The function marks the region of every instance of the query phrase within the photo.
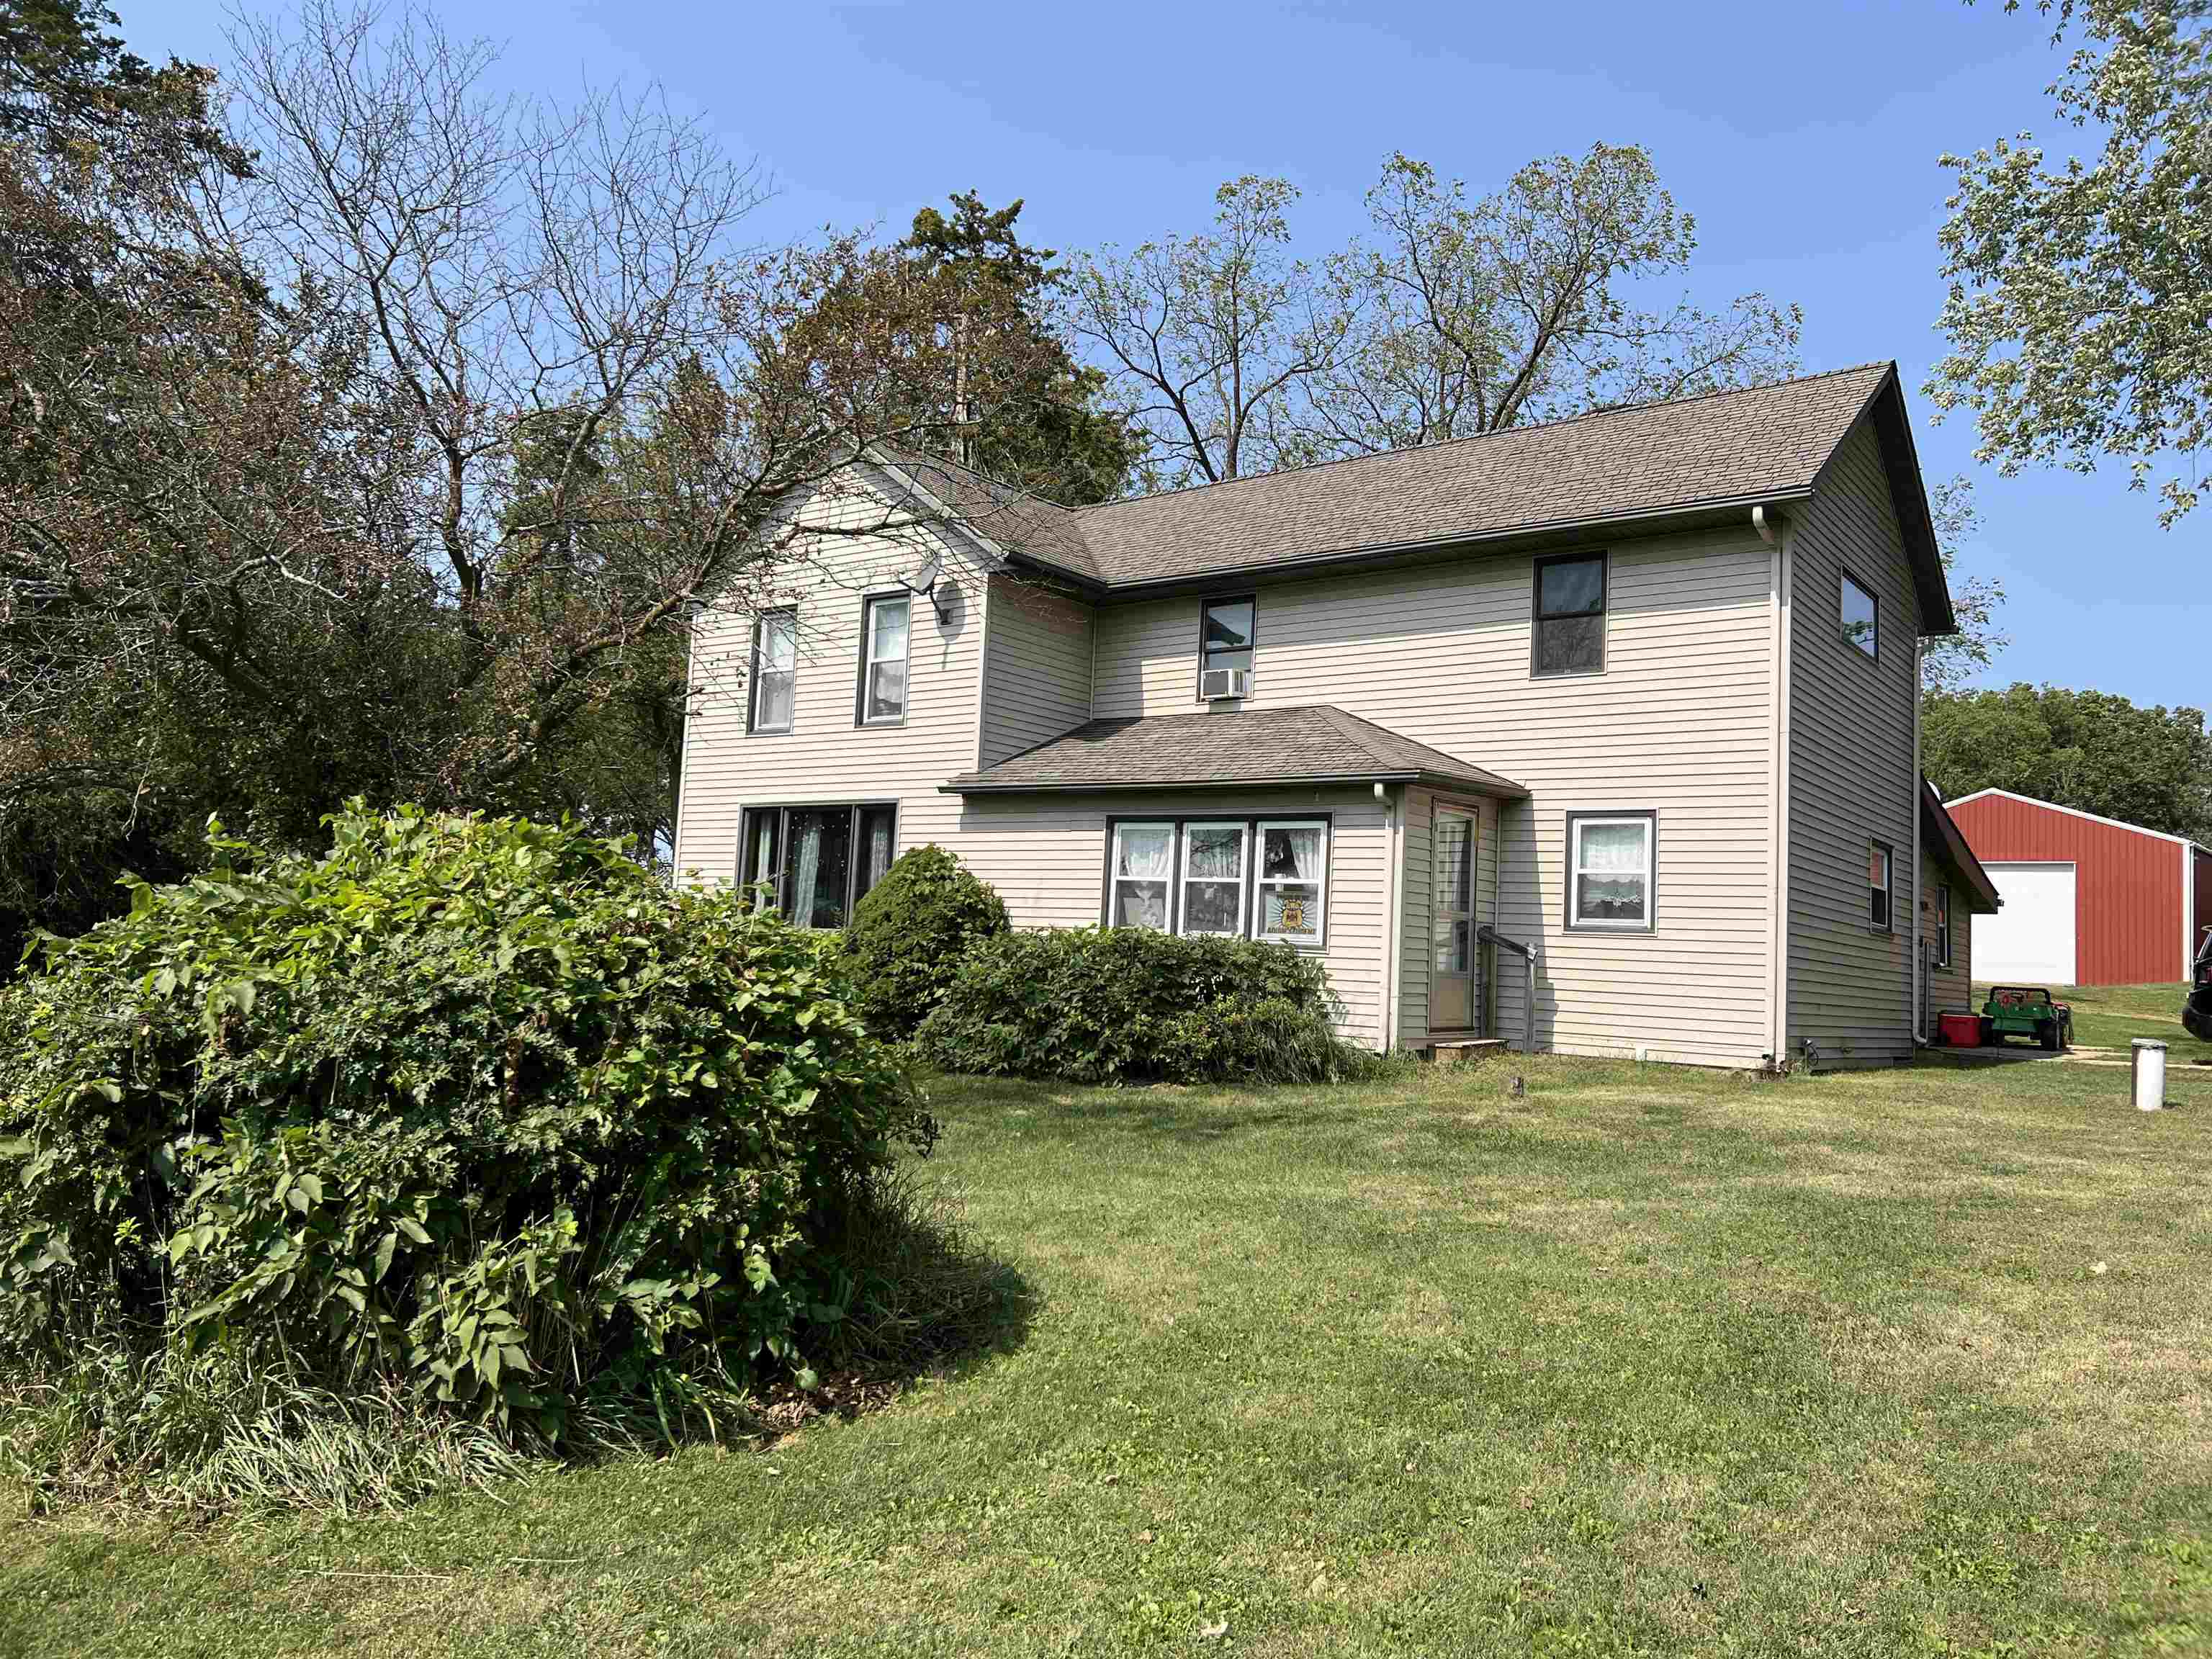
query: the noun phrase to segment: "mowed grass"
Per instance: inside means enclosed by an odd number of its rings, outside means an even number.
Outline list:
[[[2169,1065],[2212,1064],[2212,1046],[2188,1034],[2180,1023],[2180,1012],[2191,992],[2190,985],[2176,984],[2120,987],[2073,987],[2053,992],[2074,1011],[2075,1043],[2126,1050],[2136,1037],[2150,1038],[2167,1043]],[[1985,995],[1988,987],[1976,987],[1977,996]]]
[[[2126,1654],[2201,1650],[2212,1634],[2212,1076],[2178,1077],[2172,1112],[2136,1115],[2112,1070],[2051,1063],[1762,1081],[1684,1070],[1544,1059],[1504,1060],[1359,1090],[1079,1091],[946,1081],[936,1176],[963,1193],[969,1224],[1027,1279],[1034,1309],[1006,1345],[854,1422],[817,1421],[774,1447],[617,1462],[366,1519],[251,1516],[195,1526],[88,1513],[0,1524],[0,1653],[473,1654]]]

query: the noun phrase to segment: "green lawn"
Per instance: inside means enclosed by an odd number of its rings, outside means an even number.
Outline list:
[[[2212,1624],[2212,1075],[2178,1077],[2172,1112],[2136,1115],[2112,1070],[2069,1065],[1927,1069],[1771,1083],[1663,1067],[1513,1060],[1367,1090],[1073,1091],[946,1083],[937,1176],[964,1192],[970,1224],[1027,1278],[1035,1312],[1007,1346],[854,1423],[817,1422],[777,1446],[568,1472],[388,1516],[317,1522],[262,1516],[193,1527],[110,1516],[0,1522],[0,1654],[2124,1654],[2203,1650]],[[1502,1080],[1525,1066],[1528,1097],[1510,1099]]]
[[[2056,993],[2074,1011],[2076,1042],[2125,1050],[2135,1037],[2154,1038],[2169,1044],[2169,1064],[2212,1064],[2212,1044],[2197,1039],[2182,1028],[2179,1014],[2190,993],[2190,986],[2179,984],[2121,987],[2069,988]],[[1977,996],[1986,992],[1987,987],[1977,987]]]

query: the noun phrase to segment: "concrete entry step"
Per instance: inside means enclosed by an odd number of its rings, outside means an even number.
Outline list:
[[[1438,1039],[1430,1045],[1431,1058],[1437,1063],[1466,1063],[1478,1060],[1490,1054],[1504,1053],[1508,1046],[1504,1038],[1470,1039]]]

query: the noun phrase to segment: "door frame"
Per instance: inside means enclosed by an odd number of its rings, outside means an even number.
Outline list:
[[[1441,798],[1431,799],[1430,861],[1431,887],[1426,943],[1429,971],[1428,1029],[1430,1036],[1481,1036],[1484,1032],[1480,956],[1475,938],[1480,899],[1480,866],[1483,816],[1477,806],[1455,805]],[[1465,820],[1468,827],[1466,872],[1466,910],[1462,913],[1441,904],[1438,825],[1445,815]],[[1462,975],[1437,968],[1437,924],[1443,918],[1464,914],[1468,927],[1468,972]],[[1437,982],[1439,978],[1464,979],[1467,985],[1467,1020],[1461,1024],[1443,1024],[1437,1020]]]

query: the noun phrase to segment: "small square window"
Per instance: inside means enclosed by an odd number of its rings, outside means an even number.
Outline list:
[[[1656,816],[1650,812],[1569,814],[1567,926],[1571,930],[1650,932],[1654,928],[1653,882]]]
[[[1870,842],[1869,865],[1869,926],[1877,931],[1891,931],[1891,915],[1893,859],[1891,848],[1882,843]]]
[[[1540,677],[1601,672],[1605,666],[1605,630],[1607,600],[1607,567],[1604,555],[1546,558],[1536,562],[1532,673]]]
[[[1877,598],[1846,572],[1842,577],[1841,600],[1841,629],[1843,640],[1870,659],[1878,659],[1879,609]]]

